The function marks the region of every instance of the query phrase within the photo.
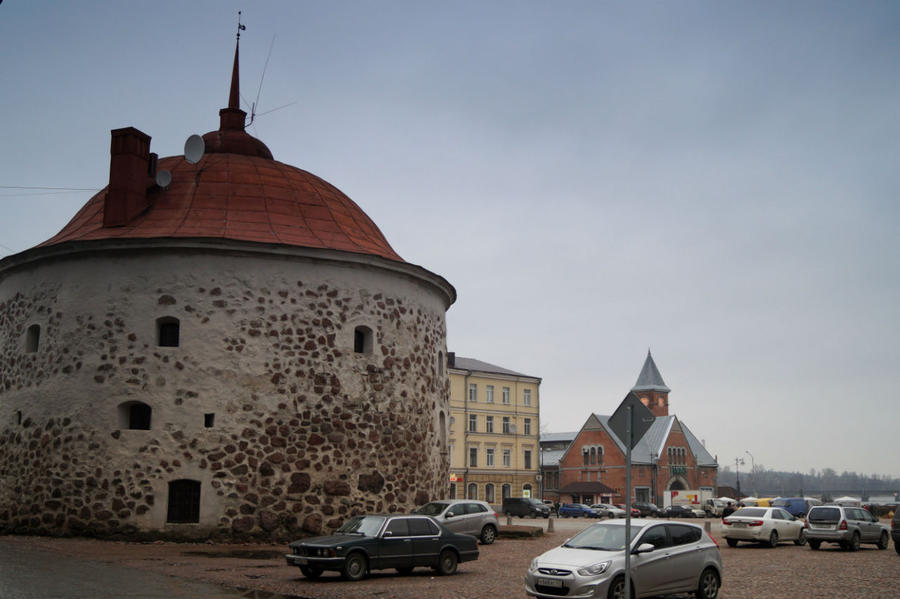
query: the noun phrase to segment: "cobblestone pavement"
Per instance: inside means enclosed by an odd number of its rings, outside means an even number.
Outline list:
[[[226,545],[158,543],[143,544],[77,539],[53,539],[41,537],[2,536],[4,542],[181,577],[210,582],[241,589],[247,598],[336,599],[362,598],[385,599],[416,599],[429,598],[474,599],[525,597],[523,581],[524,573],[533,557],[557,545],[591,522],[582,520],[556,520],[554,532],[534,539],[500,539],[491,546],[480,546],[481,554],[477,561],[461,564],[457,574],[449,577],[436,577],[431,570],[422,568],[405,577],[390,571],[376,572],[359,583],[347,583],[335,574],[326,573],[319,581],[306,581],[297,568],[286,566],[283,556],[287,548],[283,545]],[[900,599],[900,557],[892,545],[888,551],[877,550],[873,545],[864,545],[859,552],[849,553],[827,544],[819,552],[787,543],[772,549],[746,544],[730,549],[719,536],[718,520],[711,522],[711,532],[720,543],[724,572],[721,599],[797,598],[812,599]],[[546,527],[548,521],[514,520],[513,523]]]

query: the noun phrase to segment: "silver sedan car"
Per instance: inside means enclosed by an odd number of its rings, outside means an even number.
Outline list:
[[[722,565],[718,544],[699,526],[686,523],[655,520],[632,521],[631,564],[631,597],[636,599],[659,595],[688,592],[695,593],[698,599],[716,599],[720,588]],[[591,526],[559,546],[535,558],[526,573],[526,593],[531,596],[548,599],[564,596],[568,598],[620,598],[625,596],[625,520],[609,520]]]

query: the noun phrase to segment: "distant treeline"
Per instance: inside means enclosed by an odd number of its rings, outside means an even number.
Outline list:
[[[868,475],[846,471],[839,473],[832,468],[812,469],[807,473],[775,471],[757,463],[754,468],[736,473],[731,466],[724,466],[719,469],[718,485],[737,487],[737,474],[739,474],[742,494],[762,496],[822,496],[830,500],[837,496],[848,495],[861,496],[863,500],[893,494],[900,491],[900,478],[875,474]]]

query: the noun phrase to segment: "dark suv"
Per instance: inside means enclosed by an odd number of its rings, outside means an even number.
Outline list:
[[[806,536],[811,550],[818,550],[822,542],[839,544],[843,550],[857,551],[861,543],[874,543],[881,549],[887,549],[889,542],[889,528],[864,508],[835,505],[825,505],[811,507],[807,516],[807,529]]]
[[[503,498],[502,510],[505,515],[510,516],[538,518],[537,517],[549,518],[550,512],[550,507],[535,498],[509,497]]]

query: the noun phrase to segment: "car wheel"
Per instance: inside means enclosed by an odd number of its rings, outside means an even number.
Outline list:
[[[859,533],[856,532],[855,531],[850,541],[847,545],[847,549],[852,552],[858,551],[860,547],[860,538]]]
[[[319,578],[323,572],[323,569],[317,566],[299,566],[301,572],[305,577],[309,579],[314,580]]]
[[[611,583],[608,590],[607,599],[624,599],[625,595],[625,585],[624,576],[619,575]],[[634,587],[632,583],[630,596],[634,598]]]
[[[900,554],[900,543],[899,545],[897,541],[896,538],[894,542],[895,550],[899,556]]]
[[[537,514],[534,512],[533,511],[530,515],[531,520],[532,519],[536,519],[537,518]]]
[[[778,535],[777,531],[773,530],[770,534],[768,541],[768,546],[772,548],[776,547],[778,543]]]
[[[719,576],[715,570],[711,568],[707,568],[701,575],[696,595],[697,599],[716,599],[720,586]]]
[[[487,545],[491,544],[496,540],[497,531],[494,526],[490,525],[485,525],[482,530],[480,536],[480,540],[482,544]]]
[[[820,548],[821,542],[822,541],[816,540],[808,540],[808,544],[809,544],[811,550],[817,550]]]
[[[365,556],[360,553],[351,553],[346,559],[341,572],[342,576],[345,580],[356,581],[363,579],[366,575],[367,569],[367,561]]]
[[[544,514],[543,517],[545,519],[549,519],[550,515],[550,513],[546,513],[548,514]]]
[[[806,536],[805,529],[801,528],[798,537],[794,542],[795,545],[800,546],[804,545],[807,541]]]
[[[887,531],[883,531],[877,544],[878,550],[884,550],[888,548],[889,544],[889,539]]]
[[[456,572],[458,561],[456,553],[450,549],[446,549],[440,553],[437,570],[440,575],[450,575]]]
[[[729,538],[727,538],[726,541],[728,545],[728,546],[733,548],[738,546],[739,541],[737,539]]]
[[[395,570],[400,574],[405,576],[411,574],[414,568],[412,567],[400,567]]]

